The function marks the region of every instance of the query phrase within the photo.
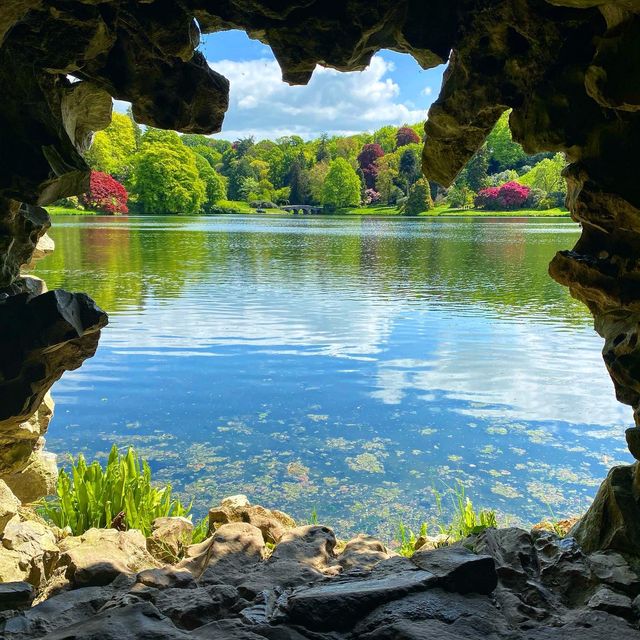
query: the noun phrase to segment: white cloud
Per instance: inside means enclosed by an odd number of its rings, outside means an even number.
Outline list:
[[[367,69],[361,72],[343,73],[318,66],[308,86],[292,86],[282,82],[280,68],[275,60],[266,59],[242,61],[223,60],[210,62],[210,66],[227,77],[231,81],[230,105],[220,137],[231,139],[252,134],[259,139],[294,134],[307,138],[318,136],[322,132],[345,135],[365,130],[373,130],[387,124],[415,123],[425,119],[426,109],[414,109],[412,104],[399,101],[400,87],[390,76],[395,65],[376,54]]]
[[[430,86],[426,86],[422,91],[421,93],[426,96],[431,96],[433,93],[433,88]]]

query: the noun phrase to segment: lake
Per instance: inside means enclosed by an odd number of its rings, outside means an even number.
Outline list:
[[[47,436],[47,448],[59,454],[84,452],[90,458],[105,456],[112,444],[133,445],[149,460],[158,480],[170,481],[200,516],[226,494],[246,493],[253,502],[282,509],[303,522],[314,512],[341,535],[360,530],[391,537],[400,519],[415,524],[435,513],[434,488],[442,493],[462,482],[476,505],[495,508],[522,523],[583,512],[611,464],[632,462],[624,441],[624,429],[632,423],[631,410],[617,402],[600,354],[602,343],[585,308],[547,276],[547,264],[557,250],[574,246],[579,227],[564,219],[436,219],[240,216],[216,217],[55,217],[51,233],[57,250],[38,265],[36,272],[50,287],[87,292],[111,315],[96,355],[78,371],[67,373],[52,389],[57,408]]]

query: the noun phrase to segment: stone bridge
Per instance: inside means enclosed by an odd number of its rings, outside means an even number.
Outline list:
[[[319,214],[323,212],[323,206],[305,205],[285,205],[280,207],[283,211],[290,212],[294,214]]]

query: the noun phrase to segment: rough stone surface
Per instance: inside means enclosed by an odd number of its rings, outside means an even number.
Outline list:
[[[640,463],[629,466],[619,466],[611,469],[606,479],[600,487],[588,512],[575,526],[570,532],[587,552],[599,550],[614,550],[640,559],[640,474],[639,469]]]
[[[294,519],[281,511],[267,509],[261,506],[251,505],[245,495],[238,495],[223,499],[220,505],[209,510],[209,531],[214,531],[221,525],[236,522],[244,522],[252,525],[260,529],[266,542],[273,544],[277,543],[282,537],[287,529],[293,529],[296,525]]]
[[[55,568],[64,572],[64,576],[73,586],[100,586],[109,584],[120,575],[137,573],[144,569],[157,566],[157,561],[146,551],[146,540],[138,530],[120,531],[113,529],[91,529],[80,536],[64,538],[59,544],[60,556]]]
[[[152,555],[157,559],[163,562],[177,562],[183,555],[184,551],[190,544],[194,526],[190,520],[182,517],[165,517],[161,518],[157,518],[153,523],[151,536],[147,540],[147,548]]]
[[[9,521],[17,515],[19,507],[21,506],[20,500],[15,496],[7,485],[3,480],[0,480],[0,534],[2,534]]]
[[[437,580],[439,585],[448,590],[463,593],[468,593],[472,592],[486,594],[491,593],[497,585],[497,575],[493,558],[488,555],[478,555],[461,546],[451,546],[428,550],[419,550],[413,555],[412,560],[418,567],[431,573]]]
[[[401,640],[572,640],[579,637],[594,640],[613,636],[621,640],[637,638],[640,615],[637,574],[621,555],[611,551],[585,554],[572,538],[562,538],[543,530],[529,532],[515,528],[484,531],[459,545],[418,552],[411,558],[389,554],[379,542],[364,536],[357,537],[336,554],[334,532],[323,526],[300,527],[289,531],[267,559],[261,530],[245,522],[222,525],[209,540],[188,550],[192,569],[168,565],[146,568],[134,574],[133,568],[150,560],[141,535],[136,531],[93,530],[83,537],[55,539],[54,530],[43,533],[60,556],[44,585],[40,584],[34,606],[28,607],[34,592],[25,583],[0,585],[0,595],[9,594],[0,612],[0,637],[7,640],[93,638],[108,639],[220,638],[226,640]],[[23,510],[9,522],[0,553],[42,554],[41,523],[24,519]]]
[[[9,609],[18,610],[29,606],[34,598],[34,589],[28,582],[10,582],[0,583],[0,611]]]

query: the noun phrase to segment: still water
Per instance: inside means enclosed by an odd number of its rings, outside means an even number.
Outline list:
[[[57,412],[48,433],[48,448],[54,452],[104,456],[112,444],[135,445],[150,461],[158,479],[171,481],[200,515],[225,494],[245,493],[256,503],[277,507],[304,521],[314,511],[343,535],[358,529],[390,536],[399,519],[415,523],[434,513],[433,487],[442,492],[462,481],[476,504],[491,507],[526,522],[583,511],[611,464],[630,461],[622,435],[631,418],[629,409],[617,403],[600,355],[601,342],[585,309],[547,276],[547,264],[557,250],[573,246],[579,232],[569,220],[524,220],[321,218],[228,216],[203,218],[146,217],[142,218],[56,217],[51,233],[58,248],[36,268],[49,286],[89,292],[111,316],[96,356],[76,372],[67,373],[53,389]]]

